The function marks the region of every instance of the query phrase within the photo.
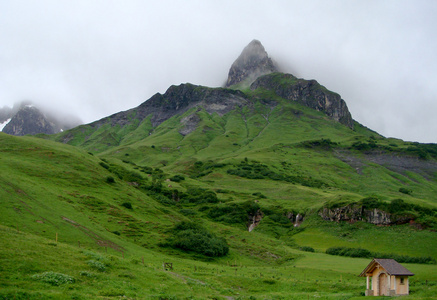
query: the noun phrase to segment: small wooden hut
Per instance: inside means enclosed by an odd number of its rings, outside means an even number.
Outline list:
[[[409,276],[415,275],[393,259],[378,259],[374,258],[359,276],[367,278],[365,296],[382,296],[409,295]],[[372,278],[371,287],[370,286],[370,277]]]

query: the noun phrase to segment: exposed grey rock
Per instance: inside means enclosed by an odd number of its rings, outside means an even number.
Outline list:
[[[252,216],[250,216],[250,223],[248,225],[248,231],[251,232],[254,228],[258,226],[262,219],[264,215],[262,211],[260,210],[259,210]]]
[[[182,84],[178,86],[172,86],[163,94],[156,94],[136,108],[126,111],[117,113],[108,117],[95,122],[90,125],[95,126],[99,126],[106,123],[109,119],[112,126],[118,125],[123,126],[129,123],[133,117],[141,122],[150,115],[153,128],[174,116],[182,114],[195,107],[203,107],[209,114],[216,113],[222,116],[235,108],[243,106],[250,102],[242,91],[219,88],[210,88],[189,84]]]
[[[262,88],[274,91],[280,97],[294,101],[316,110],[321,111],[333,119],[353,129],[353,120],[345,102],[338,94],[330,91],[321,85],[315,80],[309,80],[299,79],[290,74],[275,73],[268,75],[262,76],[258,78],[251,84],[250,89],[255,90],[258,88]]]
[[[201,119],[200,118],[197,114],[192,114],[188,116],[183,118],[182,117],[181,123],[185,126],[179,132],[180,134],[184,136],[187,135],[192,132],[197,128],[197,126]]]
[[[32,135],[40,133],[51,134],[55,134],[55,124],[51,122],[35,107],[29,105],[25,105],[16,113],[8,124],[4,127],[3,132],[9,134],[19,136],[28,135],[26,134]]]
[[[42,133],[45,134],[52,134],[57,133],[63,130],[67,130],[79,125],[81,122],[78,118],[70,115],[50,113],[43,111],[35,106],[29,101],[24,101],[20,103],[16,103],[12,109],[6,107],[0,110],[0,124],[10,118],[10,120],[7,125],[3,128],[2,132],[9,134],[18,136],[27,135],[33,135]]]
[[[394,215],[382,210],[376,208],[372,209],[367,209],[360,205],[354,204],[344,206],[335,208],[329,208],[325,207],[318,213],[324,220],[331,221],[339,222],[344,221],[350,222],[363,221],[376,225],[383,225],[404,224],[414,220],[412,216],[406,214],[404,215]]]
[[[229,87],[236,84],[244,82],[248,86],[258,77],[262,75],[271,73],[279,71],[276,65],[268,55],[263,46],[258,40],[254,40],[245,47],[240,55],[237,59],[232,65],[229,71],[228,78],[225,86]]]
[[[293,225],[294,227],[298,227],[303,223],[304,219],[304,215],[297,213],[296,215],[292,212],[287,213],[287,217]]]

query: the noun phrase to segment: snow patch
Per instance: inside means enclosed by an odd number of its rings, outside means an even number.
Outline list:
[[[11,118],[9,118],[9,119],[2,123],[0,123],[0,131],[3,131],[3,129],[11,120]]]

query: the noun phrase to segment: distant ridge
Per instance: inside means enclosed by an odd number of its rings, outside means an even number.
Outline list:
[[[0,110],[0,131],[8,134],[17,136],[41,134],[54,134],[77,126],[81,124],[81,121],[76,117],[69,115],[65,115],[57,113],[49,113],[41,109],[34,105],[29,101],[26,101],[21,103],[16,103],[12,109],[6,107]]]

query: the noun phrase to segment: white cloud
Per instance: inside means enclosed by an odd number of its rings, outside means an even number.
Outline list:
[[[315,79],[328,88],[342,95],[356,120],[384,135],[422,142],[437,142],[437,119],[433,115],[437,108],[437,63],[435,59],[437,48],[436,27],[437,3],[430,1],[377,1],[373,0],[351,1],[279,1],[106,1],[88,0],[64,1],[44,0],[36,1],[2,0],[0,7],[0,107],[27,99],[39,102],[58,110],[68,110],[78,115],[87,123],[119,111],[135,107],[157,92],[163,93],[170,85],[188,82],[209,86],[221,86],[225,81],[229,67],[248,43],[255,38],[261,41],[270,55],[285,66],[286,71],[307,79]]]

